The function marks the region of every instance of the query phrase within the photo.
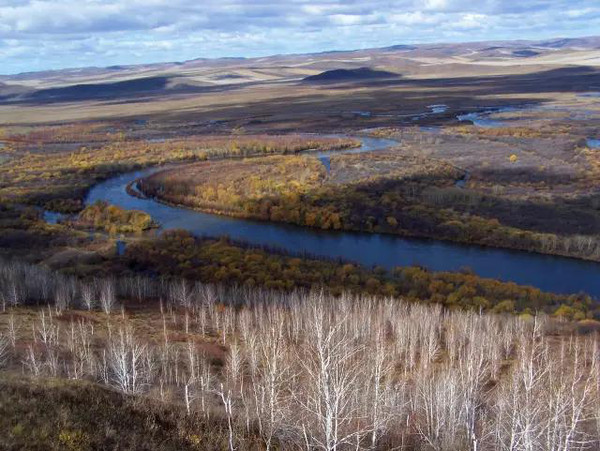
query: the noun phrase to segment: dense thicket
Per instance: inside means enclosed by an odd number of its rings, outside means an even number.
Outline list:
[[[149,214],[141,211],[131,210],[126,210],[99,200],[98,202],[88,206],[79,213],[76,222],[77,226],[83,226],[115,233],[141,232],[157,226]]]
[[[379,266],[371,269],[352,264],[290,256],[280,253],[249,247],[231,242],[226,239],[208,239],[195,237],[186,231],[167,231],[152,240],[138,240],[130,245],[122,258],[121,267],[156,275],[183,276],[194,280],[287,290],[297,288],[324,289],[336,295],[344,291],[386,296],[398,295],[414,300],[441,304],[446,307],[503,312],[529,312],[544,311],[575,319],[599,316],[598,305],[585,294],[567,296],[543,292],[536,288],[482,278],[468,272],[456,273],[432,272],[419,267],[399,267],[390,272]]]

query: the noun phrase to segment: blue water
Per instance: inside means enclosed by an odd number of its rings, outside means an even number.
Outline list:
[[[57,212],[45,210],[43,213],[43,217],[44,221],[50,224],[57,224],[62,221],[69,218],[69,215]]]
[[[600,149],[600,139],[592,138],[588,138],[587,141],[587,145],[589,148],[596,149]]]
[[[593,92],[581,93],[577,95],[580,97],[600,97],[600,92],[592,91]]]
[[[439,114],[443,113],[447,111],[449,107],[447,105],[441,104],[437,104],[435,105],[431,105],[427,107],[430,108],[432,114]]]
[[[489,116],[496,113],[509,112],[521,110],[527,107],[501,107],[497,108],[492,108],[481,111],[461,114],[456,117],[460,121],[464,121],[471,122],[473,125],[484,128],[498,128],[506,125],[506,121],[495,119],[489,119]]]
[[[316,156],[321,162],[329,173],[331,169],[331,155],[338,154],[352,154],[370,152],[386,149],[398,144],[397,141],[385,139],[377,138],[364,137],[360,139],[363,144],[359,147],[341,150],[337,150],[317,152]],[[340,135],[323,135],[326,137],[332,137],[337,138],[345,136]]]
[[[561,293],[571,293],[586,292],[595,297],[600,297],[600,263],[525,252],[451,243],[433,240],[404,238],[392,235],[327,231],[305,228],[284,224],[238,219],[204,213],[162,204],[150,199],[142,199],[130,196],[125,191],[126,185],[131,181],[160,170],[158,167],[117,176],[95,186],[88,195],[87,204],[103,200],[127,209],[134,209],[147,212],[166,229],[184,229],[201,236],[226,236],[255,245],[275,247],[296,254],[308,254],[321,257],[349,260],[369,267],[379,265],[388,268],[410,265],[421,265],[435,271],[455,271],[468,267],[478,275],[537,287],[543,290]],[[394,141],[367,138],[363,148],[354,151],[378,150],[390,146]]]
[[[473,125],[484,128],[495,128],[503,126],[503,123],[500,121],[489,119],[483,117],[478,113],[469,113],[465,114],[459,115],[457,117],[459,121],[470,121]]]

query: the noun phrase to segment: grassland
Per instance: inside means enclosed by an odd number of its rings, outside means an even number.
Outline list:
[[[25,378],[21,375],[3,372],[0,376],[0,390],[3,395],[0,404],[0,426],[4,432],[0,444],[6,451],[31,450],[84,451],[102,449],[126,450],[135,449],[162,450],[195,450],[222,449],[227,446],[227,436],[224,422],[218,419],[207,421],[203,418],[188,415],[181,406],[166,405],[151,399],[142,399],[123,395],[110,388],[91,382],[45,377]],[[254,437],[255,442],[259,443],[259,437]]]

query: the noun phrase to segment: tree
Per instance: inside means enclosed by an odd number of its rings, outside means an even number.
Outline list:
[[[305,350],[299,357],[304,373],[301,377],[306,381],[302,391],[294,391],[295,402],[303,408],[304,414],[300,420],[303,432],[311,446],[328,451],[335,451],[344,445],[360,442],[361,438],[370,432],[371,425],[355,424],[355,419],[360,417],[363,407],[355,402],[363,387],[364,367],[360,358],[364,347],[356,342],[345,329],[345,319],[334,319],[329,316],[322,303],[316,301],[312,308],[311,324],[306,336],[303,346]]]
[[[119,328],[116,336],[112,335],[109,340],[108,345],[108,364],[110,371],[110,380],[111,384],[121,391],[128,394],[138,394],[144,391],[151,379],[152,373],[151,357],[146,345],[139,342],[135,337],[131,328]]]
[[[82,283],[80,287],[81,299],[82,304],[84,305],[87,310],[92,310],[96,304],[96,300],[95,285],[97,285],[97,281],[86,283]]]
[[[0,334],[0,368],[4,367],[7,363],[9,358],[9,348],[10,342],[9,338],[4,335]]]
[[[115,306],[116,302],[116,292],[114,280],[110,279],[104,279],[100,281],[99,291],[100,293],[100,304],[103,310],[107,315],[111,313]]]
[[[272,318],[257,338],[259,355],[252,375],[257,417],[260,427],[260,433],[264,441],[267,450],[271,449],[274,437],[283,424],[287,413],[288,403],[286,392],[290,369],[288,352],[284,335],[284,325],[283,318],[277,316],[274,323]]]

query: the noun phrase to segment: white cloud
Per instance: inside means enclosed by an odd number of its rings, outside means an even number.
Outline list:
[[[492,23],[492,18],[484,14],[466,13],[467,14],[462,14],[458,20],[451,23],[451,28],[464,29],[486,28]]]
[[[0,71],[5,73],[72,66],[127,64],[154,61],[178,61],[199,57],[238,56],[254,56],[288,52],[302,52],[384,46],[403,43],[511,39],[519,38],[526,39],[595,34],[600,30],[600,5],[597,0],[579,0],[576,6],[569,0],[480,0],[476,2],[461,0],[164,0],[0,0]]]
[[[424,6],[426,10],[443,10],[448,7],[450,2],[447,0],[427,0],[424,2]]]
[[[415,12],[410,12],[398,14],[394,14],[389,17],[389,22],[391,23],[405,25],[418,26],[429,25],[438,23],[444,19],[441,16],[433,14],[425,14],[422,12],[419,11]]]

